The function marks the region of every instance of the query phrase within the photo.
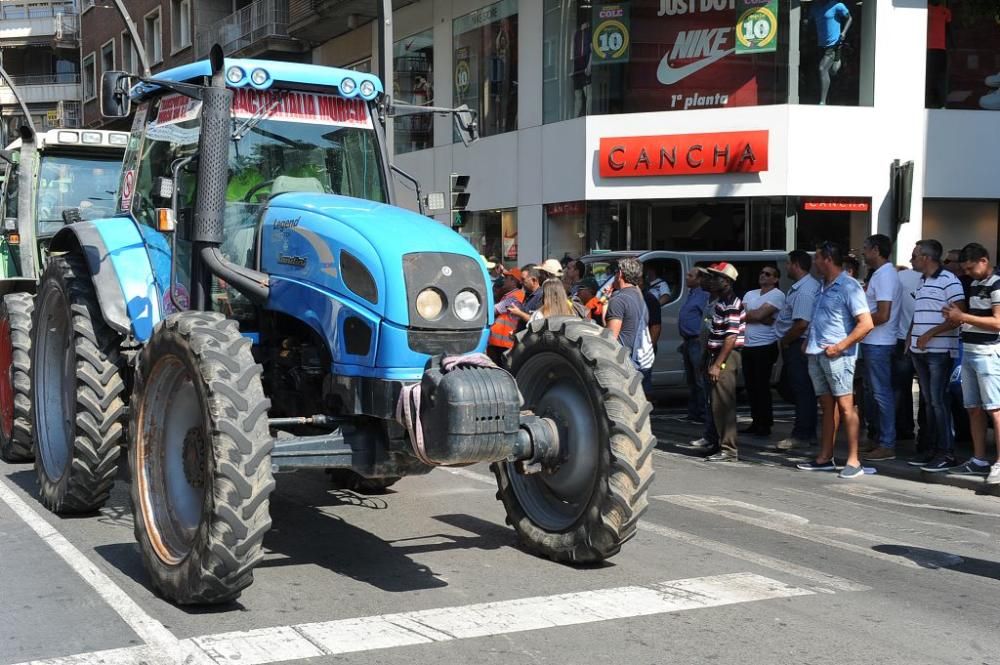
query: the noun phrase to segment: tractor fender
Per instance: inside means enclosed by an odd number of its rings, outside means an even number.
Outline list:
[[[148,253],[142,236],[131,218],[119,217],[98,220],[77,222],[63,228],[53,237],[49,246],[50,253],[79,251],[86,261],[104,319],[112,329],[124,336],[132,335],[142,343],[151,336],[153,327],[163,318]]]

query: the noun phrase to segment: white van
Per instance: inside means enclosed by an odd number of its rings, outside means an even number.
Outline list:
[[[682,341],[678,328],[678,315],[687,293],[684,276],[691,267],[705,267],[724,261],[736,266],[739,276],[734,290],[741,297],[748,291],[758,288],[759,271],[765,266],[778,267],[781,277],[779,288],[786,292],[793,282],[787,275],[788,253],[783,251],[678,251],[656,250],[652,251],[629,251],[597,253],[580,257],[602,288],[616,271],[617,260],[626,257],[638,258],[645,267],[650,264],[656,267],[659,275],[670,287],[670,301],[662,307],[662,328],[652,375],[652,383],[655,388],[686,388],[683,359],[677,349]],[[774,378],[778,376],[780,361],[775,366]]]

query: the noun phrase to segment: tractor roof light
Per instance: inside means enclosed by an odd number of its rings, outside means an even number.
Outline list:
[[[250,75],[250,80],[253,85],[257,87],[264,87],[270,81],[270,76],[268,72],[261,68],[255,68]]]
[[[129,134],[121,133],[111,133],[108,138],[109,145],[126,146],[128,143]]]
[[[354,79],[346,77],[342,79],[340,85],[340,89],[343,95],[348,96],[353,96],[357,89],[357,84]]]
[[[368,80],[363,80],[360,84],[359,88],[361,96],[366,99],[373,99],[376,94],[376,89],[374,83]]]
[[[80,138],[78,132],[68,131],[59,131],[57,135],[57,141],[61,143],[71,143],[75,144],[80,142]]]
[[[229,83],[233,85],[239,85],[244,82],[246,75],[245,71],[240,67],[235,65],[228,68],[226,75],[226,78]]]
[[[87,131],[82,132],[82,139],[83,143],[88,144],[100,144],[102,141],[102,136],[99,132]]]

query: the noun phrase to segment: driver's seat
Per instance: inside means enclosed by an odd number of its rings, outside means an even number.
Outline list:
[[[297,177],[281,175],[275,178],[270,188],[269,195],[271,197],[283,193],[295,192],[306,193],[324,193],[325,190],[320,180],[312,177]]]

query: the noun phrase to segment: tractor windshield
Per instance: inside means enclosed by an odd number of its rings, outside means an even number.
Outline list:
[[[64,226],[63,211],[75,208],[79,210],[82,219],[88,220],[111,216],[115,213],[116,193],[121,166],[120,156],[97,157],[93,156],[77,157],[62,155],[43,154],[40,165],[37,204],[38,235],[52,235]]]

